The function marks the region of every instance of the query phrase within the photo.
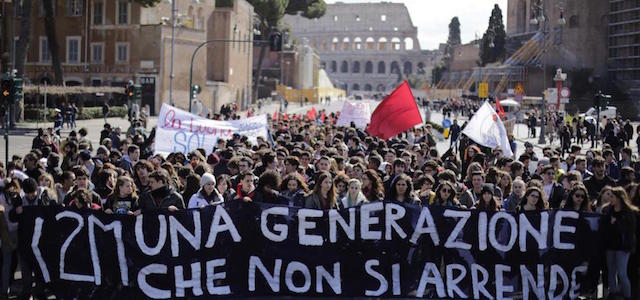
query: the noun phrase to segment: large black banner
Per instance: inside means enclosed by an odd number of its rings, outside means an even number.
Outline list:
[[[546,211],[527,214],[489,213],[440,207],[423,207],[379,202],[337,211],[323,211],[236,202],[197,210],[146,213],[139,216],[122,216],[58,208],[25,208],[19,229],[21,251],[28,254],[38,279],[46,283],[60,297],[88,296],[92,298],[153,299],[283,295],[454,298],[480,298],[499,299],[521,295],[525,298],[574,298],[586,287],[592,287],[602,254],[599,244],[598,215],[566,211]]]

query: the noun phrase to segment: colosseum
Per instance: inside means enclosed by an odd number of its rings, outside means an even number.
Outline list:
[[[439,50],[421,50],[417,35],[417,28],[413,24],[406,6],[400,3],[343,3],[328,4],[325,16],[315,19],[308,19],[301,16],[286,16],[285,21],[290,25],[293,38],[298,39],[306,38],[317,51],[321,60],[321,66],[327,73],[335,86],[346,90],[348,94],[376,94],[390,91],[403,79],[413,75],[424,78],[431,83],[431,70],[441,57]]]

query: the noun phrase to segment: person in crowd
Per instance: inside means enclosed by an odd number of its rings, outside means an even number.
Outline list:
[[[129,174],[133,174],[133,166],[137,163],[140,156],[140,150],[139,146],[135,145],[131,145],[127,147],[127,149],[126,154],[123,156],[119,163],[119,167],[123,169],[129,173]]]
[[[474,208],[480,211],[491,212],[495,212],[500,210],[500,206],[496,199],[494,195],[494,190],[492,186],[486,184],[482,186],[479,200],[475,204]]]
[[[256,190],[253,200],[253,202],[261,203],[265,203],[278,204],[285,205],[289,203],[288,199],[280,195],[279,189],[281,184],[281,180],[279,172],[270,169],[266,169],[259,178],[257,183]]]
[[[56,204],[48,198],[48,194],[44,192],[44,188],[38,186],[37,181],[33,178],[29,177],[22,181],[21,188],[24,195],[20,197],[16,197],[12,199],[11,208],[9,212],[9,220],[18,224],[22,216],[24,207],[38,206],[41,207],[52,206]],[[22,293],[19,298],[28,298],[32,293],[34,280],[33,275],[34,268],[33,261],[27,257],[22,253],[18,253],[20,262],[22,278]],[[36,285],[35,294],[39,296],[43,294],[43,285]]]
[[[456,190],[454,187],[452,182],[444,180],[442,180],[436,189],[435,193],[435,197],[432,205],[436,205],[450,207],[462,207],[456,198]]]
[[[188,208],[200,208],[211,205],[215,205],[220,204],[224,202],[224,198],[218,191],[216,188],[216,181],[214,175],[210,173],[204,173],[201,178],[200,186],[201,186],[200,190],[196,193],[191,196],[188,204]]]
[[[361,188],[362,184],[359,179],[353,178],[348,181],[348,190],[345,196],[341,199],[340,208],[347,208],[360,205],[368,202],[365,196],[362,192]]]
[[[86,189],[90,196],[91,202],[101,207],[102,205],[102,200],[100,196],[95,192],[91,189],[91,184],[92,185],[88,170],[84,166],[76,165],[71,169],[75,176],[75,185],[71,189],[71,193],[79,189]],[[66,194],[63,200],[62,204],[65,206],[70,206],[70,203],[73,198],[71,194]]]
[[[233,189],[229,175],[225,174],[224,174],[217,176],[216,181],[217,182],[216,187],[217,191],[222,195],[224,201],[227,202],[233,200],[235,196],[235,190]]]
[[[513,180],[511,176],[508,172],[502,171],[498,172],[498,173],[496,186],[501,190],[502,194],[502,196],[507,196],[511,194],[512,186],[513,185],[512,180]],[[502,197],[498,197],[500,201],[503,201]]]
[[[342,199],[346,195],[349,178],[347,175],[343,174],[337,174],[334,178],[333,182],[334,182],[336,194],[337,199]]]
[[[420,200],[413,195],[412,190],[412,180],[408,175],[404,174],[399,174],[392,183],[391,186],[388,198],[384,200],[395,202],[405,203],[412,204],[420,204]]]
[[[512,182],[512,190],[508,197],[504,201],[502,207],[505,211],[510,212],[515,212],[519,204],[520,204],[525,193],[526,188],[525,183],[522,179],[518,178]]]
[[[238,175],[239,182],[237,186],[235,200],[247,202],[251,202],[255,196],[255,190],[254,177],[255,177],[253,173],[249,171],[244,171]]]
[[[592,212],[591,203],[589,200],[589,196],[586,187],[581,183],[575,182],[573,186],[570,190],[568,194],[567,200],[563,203],[562,208],[582,212]]]
[[[56,203],[58,203],[57,193],[55,191],[55,183],[52,176],[48,173],[45,173],[39,176],[38,180],[39,186],[44,188],[44,192],[46,192],[50,200]]]
[[[384,194],[385,194],[382,182],[376,171],[372,170],[373,169],[369,169],[364,172],[362,183],[362,190],[368,202],[372,202],[381,201],[384,199]]]
[[[603,195],[606,199],[606,203],[602,209],[602,213],[604,216],[601,220],[604,236],[604,242],[606,253],[608,285],[610,295],[621,293],[625,299],[630,299],[631,295],[631,286],[628,275],[627,270],[630,254],[635,251],[636,243],[636,228],[638,208],[631,203],[625,190],[621,187],[615,187],[606,191]]]
[[[155,209],[166,209],[170,211],[176,211],[180,209],[184,209],[185,207],[182,196],[172,187],[169,184],[171,179],[166,171],[162,169],[149,173],[149,180],[150,190],[142,194],[140,198],[140,208],[142,212]]]
[[[548,204],[546,200],[545,200],[543,196],[543,192],[541,188],[534,186],[530,186],[532,187],[528,187],[520,203],[516,209],[516,212],[539,211],[543,210],[548,208]]]
[[[433,204],[436,194],[432,190],[434,183],[434,178],[429,174],[420,176],[415,182],[415,186],[414,188],[416,191],[416,195],[419,199],[422,205],[429,205]]]
[[[471,173],[471,188],[462,193],[460,197],[460,203],[468,208],[473,208],[480,198],[480,194],[482,189],[485,184],[485,174],[481,171],[475,171]],[[494,195],[497,195],[500,199],[502,196],[502,192],[496,187],[492,184],[487,184],[494,189]]]
[[[289,199],[289,207],[301,207],[304,205],[304,201],[305,195],[309,193],[309,190],[303,178],[300,174],[296,172],[292,172],[285,176],[281,183],[280,190],[283,196]]]
[[[313,190],[305,199],[305,203],[304,207],[312,209],[320,209],[325,210],[338,208],[336,198],[336,194],[331,173],[330,174],[328,170],[324,170],[319,172],[316,176],[315,185]]]
[[[186,179],[186,183],[183,190],[181,195],[183,199],[191,199],[193,195],[197,193],[201,188],[201,184],[202,180],[200,175],[193,173],[189,175],[188,175]],[[189,207],[187,208],[191,208],[193,207]]]
[[[602,190],[605,186],[616,186],[616,182],[612,178],[605,174],[605,161],[602,157],[598,156],[593,159],[592,168],[593,174],[594,175],[584,181],[584,184],[588,191],[590,199],[598,199],[599,196]]]
[[[548,200],[550,207],[555,209],[559,208],[562,202],[565,198],[565,191],[561,184],[558,184],[555,180],[555,175],[556,173],[552,165],[547,165],[542,168],[543,182],[543,190]]]

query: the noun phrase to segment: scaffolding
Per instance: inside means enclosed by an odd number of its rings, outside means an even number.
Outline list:
[[[549,34],[545,36],[541,31],[534,34],[508,58],[500,65],[496,66],[480,67],[476,67],[469,71],[449,72],[445,73],[439,82],[436,87],[442,89],[461,89],[465,92],[470,93],[471,88],[475,85],[476,91],[479,83],[484,82],[489,84],[490,92],[493,95],[498,95],[505,92],[510,88],[514,88],[518,83],[523,83],[526,79],[526,67],[541,67],[545,50],[551,51],[556,44],[553,37],[559,35],[554,29],[553,34]]]

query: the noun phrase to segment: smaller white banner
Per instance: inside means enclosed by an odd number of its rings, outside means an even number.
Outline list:
[[[248,137],[249,141],[255,144],[258,136],[267,139],[268,133],[268,127],[266,114],[244,119],[232,121],[217,121],[204,118],[187,112],[164,103],[158,117],[158,122],[156,132],[154,152],[165,155],[174,152],[178,152],[187,153],[198,148],[204,148],[207,154],[211,153],[219,138],[225,139],[229,139],[236,133]]]
[[[349,127],[352,121],[357,128],[365,129],[371,118],[370,105],[369,101],[345,101],[336,125]]]

